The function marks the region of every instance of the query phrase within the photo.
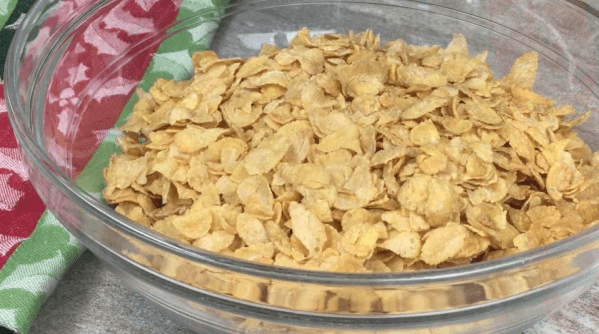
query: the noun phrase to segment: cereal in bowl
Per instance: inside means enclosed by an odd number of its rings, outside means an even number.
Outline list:
[[[593,153],[572,128],[584,121],[590,113],[571,119],[576,110],[532,91],[538,64],[536,53],[526,53],[516,60],[507,76],[495,80],[484,53],[471,57],[464,36],[457,33],[446,48],[410,45],[400,39],[383,45],[372,32],[310,36],[308,29],[301,29],[285,50],[265,44],[257,57],[221,59],[211,50],[193,53],[194,78],[179,82],[158,79],[149,92],[138,91],[139,99],[119,141],[123,153],[113,156],[104,172],[107,185],[102,194],[107,202],[116,205],[116,211],[139,223],[195,247],[259,263],[336,272],[395,272],[461,265],[512,254],[570,236],[595,223],[599,214],[599,154]]]

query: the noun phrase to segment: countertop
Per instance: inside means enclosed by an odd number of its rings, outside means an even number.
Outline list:
[[[181,328],[163,315],[139,294],[124,286],[93,254],[86,252],[70,269],[59,283],[54,292],[43,306],[32,328],[30,334],[104,334],[117,333],[122,334],[145,333],[176,334],[192,334],[189,330]],[[592,334],[599,333],[599,284],[595,284],[592,289],[548,319],[527,330],[525,334]],[[225,22],[221,27],[215,40],[221,55],[238,54],[238,50],[227,49],[227,38],[241,38],[241,35],[228,34],[226,30],[236,31],[240,28]],[[275,37],[267,35],[247,37],[249,42],[255,44]],[[467,0],[473,6],[482,6],[483,1]],[[252,31],[260,31],[260,27],[252,27]],[[271,18],[275,20],[289,20],[286,18]],[[304,18],[308,20],[315,18]],[[274,25],[273,21],[268,23]]]

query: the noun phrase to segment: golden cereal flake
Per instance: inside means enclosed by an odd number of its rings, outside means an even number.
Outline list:
[[[416,232],[405,231],[401,232],[393,231],[389,234],[389,238],[379,245],[380,247],[388,249],[404,258],[415,258],[420,255],[421,247],[421,240],[420,235]]]
[[[468,230],[461,225],[454,223],[431,230],[423,237],[424,242],[421,249],[420,258],[426,263],[430,265],[437,265],[453,257],[463,249],[469,235]]]
[[[293,235],[297,237],[306,248],[312,257],[319,257],[327,238],[324,226],[313,213],[308,210],[301,204],[292,201],[289,205],[289,215],[291,216]]]
[[[235,238],[236,236],[223,230],[218,230],[204,236],[194,241],[192,245],[209,251],[218,252],[222,251],[230,246]]]
[[[236,226],[237,232],[239,236],[244,242],[247,246],[259,243],[263,243],[268,241],[268,236],[267,231],[263,223],[258,219],[247,213],[241,213],[237,218],[237,222]]]

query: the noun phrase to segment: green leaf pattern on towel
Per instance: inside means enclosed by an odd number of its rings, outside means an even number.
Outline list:
[[[4,0],[0,1],[0,29],[3,27],[9,18],[14,9],[17,2],[17,0]]]
[[[178,51],[159,53],[155,54],[150,70],[154,73],[164,73],[163,77],[170,76],[176,80],[181,80],[188,79],[193,73],[193,67],[190,55],[186,50],[180,50]]]
[[[52,214],[46,212],[41,217],[34,231],[28,239],[24,240],[9,259],[0,272],[0,324],[24,334],[35,318],[36,312],[31,312],[32,309],[37,309],[55,287],[62,274],[66,269],[81,253],[84,249],[69,232],[67,232]]]

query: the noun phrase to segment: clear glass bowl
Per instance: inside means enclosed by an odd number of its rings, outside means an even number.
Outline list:
[[[156,76],[141,77],[150,61],[170,59],[156,47],[163,42],[188,54],[210,39],[201,38],[192,43],[181,43],[177,37],[195,40],[198,27],[217,32],[209,47],[223,57],[256,55],[261,42],[274,42],[283,47],[295,31],[305,26],[314,32],[335,32],[362,31],[369,28],[380,34],[383,42],[401,38],[412,44],[447,44],[455,32],[465,34],[472,54],[487,50],[496,78],[506,74],[515,58],[526,51],[537,50],[541,64],[535,90],[560,102],[574,105],[580,111],[593,110],[592,118],[578,130],[596,151],[599,147],[597,121],[599,62],[599,12],[579,1],[448,1],[292,1],[288,0],[240,1],[217,13],[185,5],[186,19],[175,21],[176,9],[171,0],[139,1],[106,0],[102,1],[39,0],[23,21],[10,48],[6,68],[6,99],[11,122],[26,159],[31,181],[48,207],[61,223],[120,277],[174,319],[199,333],[278,332],[307,333],[507,333],[523,330],[577,297],[596,281],[599,270],[599,225],[565,240],[497,260],[460,267],[401,274],[338,274],[278,268],[250,263],[194,249],[121,217],[98,197],[103,182],[99,172],[106,164],[113,144],[100,144],[103,138],[117,135],[113,128],[138,82],[144,89]],[[189,69],[172,66],[171,78],[184,78]],[[133,32],[128,35],[118,31],[120,25]],[[124,13],[133,8],[145,16]],[[157,66],[156,75],[170,75]],[[84,51],[95,47],[95,57]]]

